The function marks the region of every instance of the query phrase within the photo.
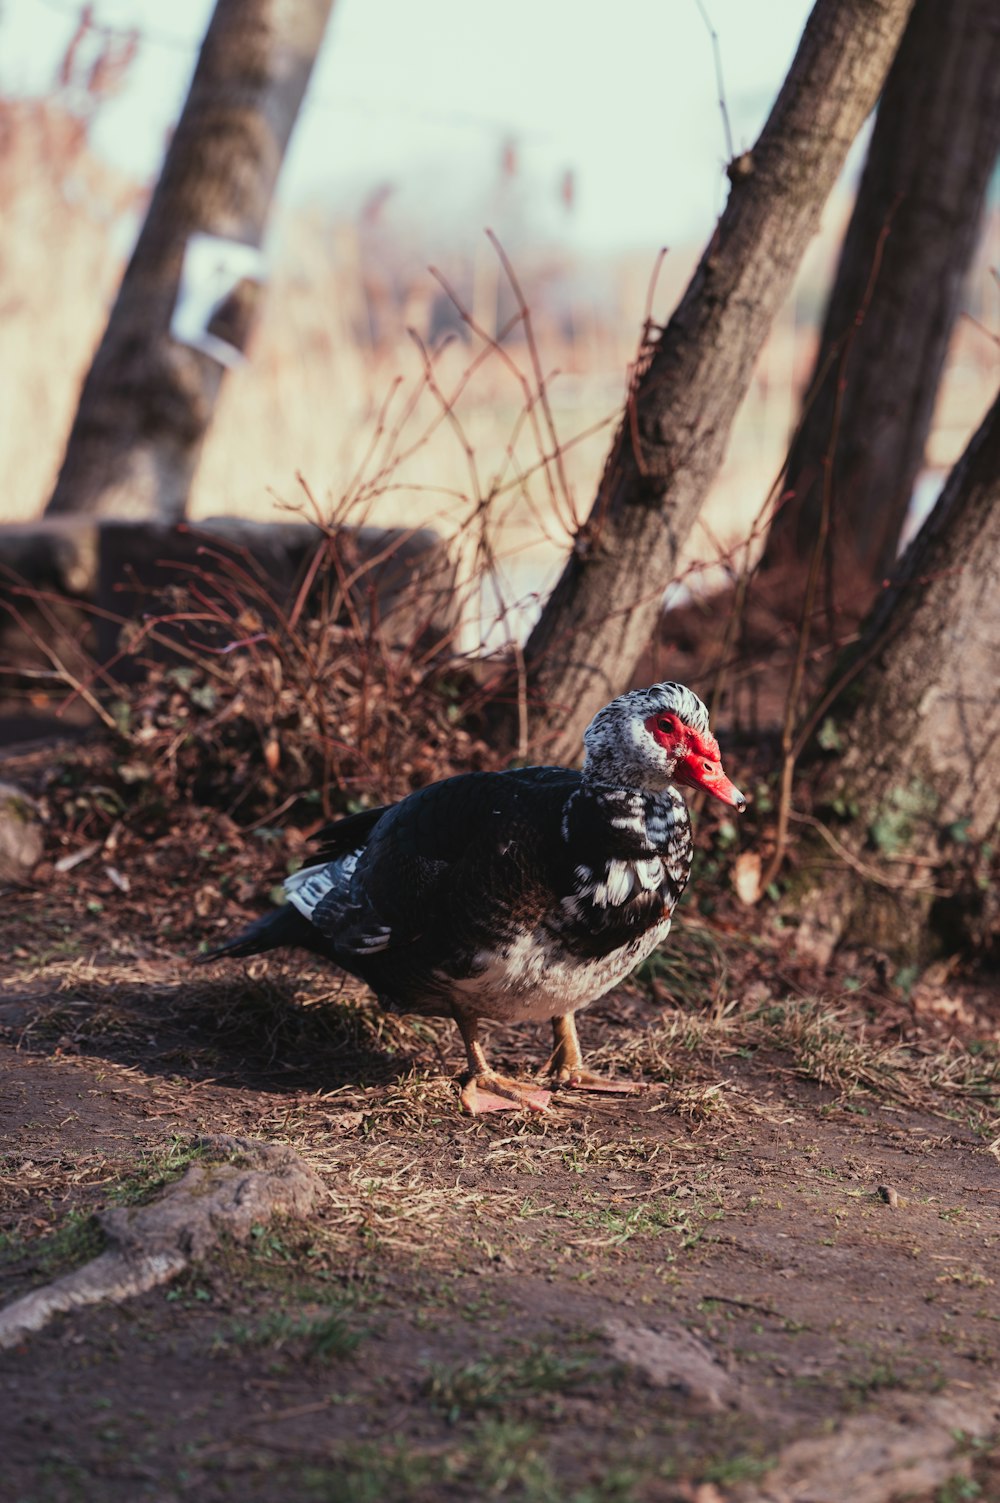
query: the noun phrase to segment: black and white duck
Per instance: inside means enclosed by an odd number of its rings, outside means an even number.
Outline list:
[[[399,802],[349,816],[321,830],[316,860],[285,881],[287,902],[202,958],[250,955],[292,945],[320,954],[367,983],[387,1010],[455,1019],[469,1056],[460,1099],[469,1113],[526,1108],[544,1111],[551,1097],[539,1086],[503,1077],[489,1068],[479,1035],[481,1021],[552,1021],[555,1042],[549,1070],[554,1083],[597,1091],[635,1091],[636,1083],[605,1080],[585,1070],[574,1015],[615,986],[667,937],[674,908],[688,881],[693,851],[689,814],[678,785],[704,790],[741,812],[747,801],[725,774],[704,703],[683,685],[667,682],[624,694],[599,711],[584,734],[583,770],[537,767],[457,775],[411,794]]]

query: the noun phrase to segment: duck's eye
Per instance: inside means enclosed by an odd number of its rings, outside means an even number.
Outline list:
[[[664,732],[670,732],[673,728],[670,719],[666,718],[660,718],[657,722],[657,728]]]

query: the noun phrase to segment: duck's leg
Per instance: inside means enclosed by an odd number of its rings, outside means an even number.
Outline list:
[[[455,1009],[455,1017],[467,1051],[469,1070],[463,1080],[461,1103],[464,1110],[473,1116],[490,1112],[526,1109],[538,1112],[544,1111],[551,1100],[550,1093],[540,1088],[501,1076],[488,1066],[483,1048],[478,1037],[478,1020],[474,1015]]]
[[[642,1082],[607,1079],[585,1069],[583,1065],[583,1057],[573,1013],[553,1018],[554,1051],[550,1062],[549,1073],[554,1080],[567,1087],[602,1093],[617,1094],[636,1094],[646,1089]]]

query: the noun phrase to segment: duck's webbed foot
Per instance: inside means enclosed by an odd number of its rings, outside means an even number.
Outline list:
[[[488,1070],[467,1077],[463,1085],[460,1098],[463,1110],[472,1115],[479,1115],[492,1112],[526,1110],[541,1112],[546,1110],[551,1100],[551,1093],[541,1088],[505,1077]]]
[[[500,1075],[488,1066],[483,1048],[478,1038],[478,1021],[474,1016],[456,1011],[455,1016],[467,1051],[469,1070],[463,1080],[460,1100],[463,1110],[472,1115],[480,1115],[492,1112],[526,1110],[537,1112],[545,1111],[551,1100],[551,1093],[537,1086]]]
[[[630,1080],[620,1080],[603,1077],[584,1068],[583,1059],[573,1014],[553,1018],[554,1051],[550,1062],[549,1073],[552,1079],[563,1087],[604,1094],[638,1094],[648,1089],[644,1083]]]

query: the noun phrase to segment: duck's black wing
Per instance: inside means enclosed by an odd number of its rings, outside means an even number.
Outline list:
[[[322,862],[329,862],[362,849],[367,842],[373,830],[382,818],[393,806],[381,805],[345,816],[324,826],[312,837],[317,849],[317,859]]]
[[[333,861],[338,878],[307,913],[319,932],[345,956],[368,956],[420,943],[443,956],[470,953],[516,926],[536,921],[550,897],[549,874],[553,833],[558,837],[562,807],[580,782],[580,774],[563,768],[530,768],[506,772],[461,774],[416,792],[385,811],[372,826],[362,851]]]

